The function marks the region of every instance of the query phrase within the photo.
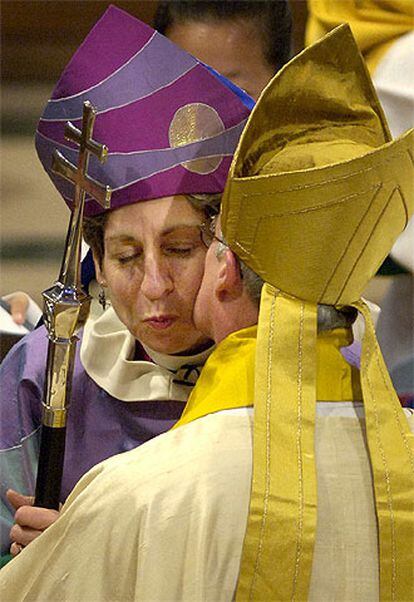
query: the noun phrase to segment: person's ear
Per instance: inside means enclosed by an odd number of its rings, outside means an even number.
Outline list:
[[[237,258],[233,252],[229,249],[225,250],[224,255],[221,259],[221,264],[218,273],[216,287],[216,294],[221,301],[234,299],[240,296],[243,290],[243,285]]]
[[[102,286],[107,286],[106,280],[103,269],[98,257],[94,251],[92,252],[93,256],[94,266],[95,266],[96,278],[97,282]]]

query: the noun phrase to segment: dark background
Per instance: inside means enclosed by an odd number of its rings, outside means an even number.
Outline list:
[[[94,24],[111,2],[103,0],[39,0],[1,0],[2,16],[2,79],[6,82],[55,81],[73,53]],[[116,1],[112,2],[150,25],[157,5],[156,1]],[[303,47],[303,36],[307,12],[305,0],[291,0],[294,24],[294,44],[296,52]]]

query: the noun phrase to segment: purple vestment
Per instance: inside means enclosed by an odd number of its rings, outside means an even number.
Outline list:
[[[61,502],[65,500],[77,480],[93,466],[108,457],[131,449],[167,430],[178,420],[184,407],[184,402],[171,400],[127,402],[114,398],[96,384],[85,371],[79,359],[80,342],[78,343],[75,364],[70,408],[68,416],[65,461],[61,495]],[[47,336],[45,328],[41,327],[27,336],[13,348],[0,367],[0,467],[1,483],[0,487],[1,553],[7,552],[9,547],[9,531],[12,525],[14,512],[6,500],[5,493],[9,487],[33,496],[40,439],[41,404],[47,352]]]

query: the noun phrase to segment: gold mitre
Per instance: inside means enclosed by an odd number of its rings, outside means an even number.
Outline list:
[[[236,600],[307,600],[312,590],[312,563],[317,521],[317,488],[315,458],[317,304],[352,305],[362,313],[365,322],[360,375],[369,457],[372,471],[378,532],[380,598],[384,601],[414,599],[414,578],[411,559],[414,536],[414,439],[388,374],[378,346],[368,308],[359,297],[414,211],[414,130],[392,142],[384,116],[367,71],[348,25],[342,25],[292,60],[271,80],[250,116],[234,157],[222,203],[221,225],[227,242],[236,254],[265,281],[260,302],[255,371],[253,469],[249,515],[243,550]],[[327,378],[340,380],[340,373],[331,367]]]
[[[370,278],[374,275],[413,211],[414,172],[413,167],[413,130],[392,142],[382,109],[349,27],[344,24],[296,57],[277,74],[265,89],[249,119],[236,151],[222,203],[222,228],[228,242],[242,260],[265,280],[286,293],[311,302],[338,305],[346,304],[358,299]]]

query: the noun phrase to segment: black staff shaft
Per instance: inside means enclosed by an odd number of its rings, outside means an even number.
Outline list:
[[[59,510],[60,496],[63,468],[65,445],[66,426],[58,428],[43,425],[41,432],[40,452],[34,505],[36,506]]]
[[[61,484],[63,472],[67,415],[70,401],[73,370],[77,338],[70,335],[76,326],[77,315],[73,318],[71,310],[71,303],[65,304],[62,299],[68,296],[64,288],[58,282],[54,287],[44,292],[45,306],[51,306],[54,311],[46,315],[50,329],[55,334],[59,332],[61,339],[54,337],[49,340],[44,390],[40,449],[35,494],[35,506],[55,509],[59,508]],[[55,311],[57,307],[61,309],[57,316]],[[62,325],[70,329],[65,332]],[[74,297],[71,302],[76,306]]]

